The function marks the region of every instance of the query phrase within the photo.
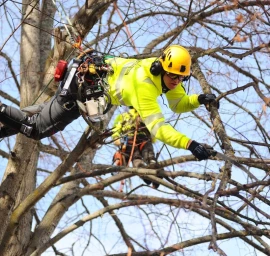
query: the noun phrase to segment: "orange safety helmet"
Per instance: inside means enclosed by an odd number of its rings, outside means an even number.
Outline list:
[[[159,60],[161,64],[163,69],[167,72],[168,72],[179,75],[188,76],[190,75],[191,59],[191,57],[187,49],[179,45],[171,45],[165,49],[161,57],[159,57]]]

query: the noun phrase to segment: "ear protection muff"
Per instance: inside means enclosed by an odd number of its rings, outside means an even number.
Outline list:
[[[163,68],[161,62],[158,60],[155,61],[151,64],[150,71],[152,75],[157,76],[163,71]]]
[[[151,65],[150,70],[151,74],[155,75],[153,76],[158,76],[163,70],[163,68],[161,62],[160,63],[159,59],[155,60]],[[161,59],[164,61],[165,59],[165,55],[163,52],[162,55],[160,58]]]

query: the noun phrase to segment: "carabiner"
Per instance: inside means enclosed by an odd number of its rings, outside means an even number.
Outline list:
[[[84,73],[81,77],[80,74],[80,72],[78,72],[77,71],[76,76],[78,79],[78,83],[82,84],[84,82],[84,78],[85,74]]]

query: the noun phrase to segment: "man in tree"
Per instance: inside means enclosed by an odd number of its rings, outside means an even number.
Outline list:
[[[132,106],[129,111],[118,115],[114,121],[112,138],[114,139],[114,144],[120,148],[115,154],[113,158],[114,164],[117,160],[121,164],[120,158],[124,157],[124,159],[126,166],[129,162],[130,157],[134,168],[143,167],[154,168],[158,168],[158,166],[154,151],[152,142],[156,141],[155,140],[145,126],[137,112]],[[143,179],[146,184],[150,186],[151,181],[147,179]],[[158,188],[159,184],[157,183],[153,183],[153,188]]]
[[[181,113],[191,111],[199,107],[200,104],[216,104],[214,94],[187,95],[182,82],[189,78],[191,71],[191,57],[188,51],[184,47],[177,45],[171,45],[163,51],[162,55],[158,58],[149,58],[140,60],[114,57],[104,60],[104,65],[100,58],[77,59],[73,64],[73,68],[69,69],[56,94],[49,103],[45,105],[41,112],[30,117],[21,111],[9,106],[2,104],[0,108],[0,122],[5,125],[1,129],[0,136],[5,137],[20,132],[33,139],[40,139],[51,135],[63,129],[80,115],[78,106],[76,101],[79,95],[80,101],[89,103],[89,113],[94,108],[99,106],[91,99],[87,98],[88,96],[96,98],[100,97],[103,92],[107,92],[113,105],[119,105],[132,106],[136,109],[152,136],[168,145],[178,148],[189,149],[198,160],[204,160],[209,158],[210,154],[205,146],[189,138],[185,135],[177,131],[170,125],[165,123],[165,119],[156,98],[164,93],[167,97],[170,108],[176,113]],[[100,87],[99,78],[103,77],[105,73],[107,74],[106,79],[108,84],[108,88],[104,88],[98,92],[91,90],[91,83],[95,88]],[[105,65],[108,65],[112,68],[113,72],[106,72],[110,69]],[[69,76],[75,69],[76,75]],[[85,88],[89,87],[90,80],[90,88],[87,92]],[[81,88],[83,92],[77,93]]]

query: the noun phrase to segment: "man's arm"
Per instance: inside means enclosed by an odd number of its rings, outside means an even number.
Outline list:
[[[196,94],[191,95],[187,95],[184,88],[183,89],[183,85],[179,84],[175,89],[167,92],[166,95],[169,105],[172,111],[176,113],[182,113],[191,111],[199,107],[200,106],[200,102],[198,100],[198,95]]]
[[[138,112],[146,126],[152,136],[166,144],[176,148],[180,148],[187,149],[187,145],[190,139],[190,138],[174,129],[170,124],[165,124],[165,119],[161,111],[160,107],[158,103],[157,98],[159,96],[159,92],[153,84],[146,83],[142,83],[137,86],[135,92],[133,96],[132,105]]]

